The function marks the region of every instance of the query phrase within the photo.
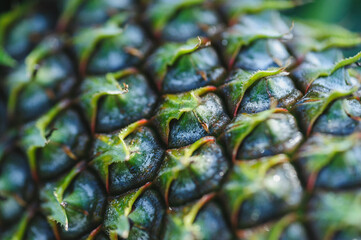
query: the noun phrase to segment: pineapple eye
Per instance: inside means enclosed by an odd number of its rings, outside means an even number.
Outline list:
[[[353,16],[360,17],[360,4],[355,0],[310,2],[305,0],[14,0],[0,13],[0,239],[25,240],[43,239],[86,240],[146,239],[153,240],[292,240],[325,239],[330,240],[361,239],[361,51],[361,35],[338,25],[297,17],[300,12],[315,19],[332,19],[343,13],[342,25],[352,28]]]

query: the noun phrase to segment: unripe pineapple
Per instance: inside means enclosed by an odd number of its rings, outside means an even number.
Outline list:
[[[0,239],[22,240],[81,239],[87,240],[154,239],[204,240],[213,239],[271,240],[308,239],[344,240],[361,238],[361,101],[361,52],[347,55],[353,48],[361,46],[361,35],[334,25],[285,17],[281,11],[306,3],[300,0],[54,0],[29,0],[0,16]]]

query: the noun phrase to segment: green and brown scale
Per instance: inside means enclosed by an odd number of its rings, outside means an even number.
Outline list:
[[[206,240],[211,239],[273,240],[308,239],[344,240],[361,238],[361,101],[361,71],[358,63],[361,53],[345,57],[343,49],[361,46],[361,36],[340,27],[319,22],[289,19],[279,12],[304,3],[300,0],[137,0],[76,0],[56,1],[35,0],[27,2],[0,16],[0,239],[22,240],[81,239],[87,240],[150,239]]]

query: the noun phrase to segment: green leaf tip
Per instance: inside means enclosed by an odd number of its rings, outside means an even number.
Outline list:
[[[204,239],[203,235],[200,228],[196,221],[197,221],[197,217],[208,202],[209,203],[215,196],[214,192],[209,194],[205,195],[200,199],[193,202],[185,206],[178,208],[169,210],[167,217],[166,237],[166,239]]]
[[[318,133],[311,136],[308,140],[299,150],[296,155],[296,159],[301,163],[303,167],[303,171],[306,173],[307,189],[310,193],[314,190],[317,180],[321,171],[326,168],[331,164],[336,164],[338,168],[342,171],[342,169],[346,168],[350,168],[350,161],[352,162],[353,157],[348,155],[352,149],[358,149],[361,138],[360,133],[355,133],[351,135],[347,136],[336,136]],[[344,167],[339,167],[343,164],[347,165]]]
[[[156,74],[155,79],[158,89],[162,89],[162,83],[165,76],[167,72],[168,67],[172,66],[178,59],[184,55],[189,54],[198,50],[202,48],[210,46],[211,42],[206,38],[201,37],[190,39],[184,43],[168,43],[164,45],[155,52],[150,58],[148,64],[151,69]]]
[[[48,136],[46,136],[46,129],[48,126],[59,113],[68,107],[72,102],[68,100],[64,100],[52,108],[51,110],[34,122],[28,124],[23,128],[22,133],[21,145],[26,151],[32,173],[35,180],[39,180],[36,172],[36,150],[45,146],[48,142]]]
[[[123,238],[127,239],[129,235],[131,227],[130,221],[128,217],[132,210],[134,204],[139,197],[150,187],[151,183],[148,183],[143,186],[129,193],[120,196],[111,200],[109,203],[107,210],[105,214],[104,226],[107,230],[107,232],[111,240],[117,240],[119,236]]]
[[[76,13],[81,5],[82,4],[83,4],[85,0],[73,0],[71,1],[67,1],[66,4],[65,8],[62,12],[61,16],[59,17],[58,26],[57,26],[60,31],[65,31],[71,19]]]
[[[244,16],[240,18],[239,22],[231,27],[226,31],[222,35],[222,44],[225,49],[225,56],[228,62],[229,68],[233,66],[237,56],[243,47],[248,46],[257,40],[264,39],[278,39],[289,40],[292,36],[292,26],[288,26],[282,19],[278,13],[274,12],[265,12],[255,15],[250,15]]]
[[[338,25],[328,24],[323,22],[312,20],[298,19],[294,21],[295,27],[294,31],[295,37],[291,44],[295,49],[299,55],[303,55],[311,51],[317,51],[317,52],[332,48],[344,48],[353,47],[357,46],[361,44],[361,35],[357,33],[354,33]]]
[[[84,109],[87,116],[90,121],[92,131],[94,134],[95,130],[96,118],[98,106],[98,102],[101,97],[108,95],[120,95],[128,93],[128,85],[125,84],[121,87],[117,80],[117,79],[130,74],[134,73],[134,69],[129,69],[114,73],[109,73],[104,77],[89,77],[85,79],[81,87],[81,93],[80,100],[81,104]]]
[[[162,1],[159,1],[153,4],[147,13],[148,16],[153,26],[154,30],[158,33],[160,32],[171,18],[178,10],[196,5],[198,5],[206,2],[206,0],[173,0],[175,1],[170,1],[166,2]]]
[[[311,204],[312,210],[309,216],[310,220],[320,232],[322,234],[319,238],[328,239],[332,239],[338,232],[342,232],[346,230],[360,232],[360,225],[358,224],[361,220],[361,195],[360,191],[344,191],[342,192],[322,192],[317,194],[314,199],[311,200]]]
[[[236,162],[230,175],[228,181],[223,188],[223,190],[229,202],[229,209],[232,216],[231,220],[233,225],[236,227],[238,214],[243,202],[252,196],[259,191],[266,190],[267,186],[262,183],[262,181],[265,181],[265,177],[269,169],[273,168],[277,165],[289,162],[289,159],[285,154],[281,154],[270,157],[265,157],[257,160]]]
[[[118,26],[113,21],[108,21],[104,26],[95,28],[87,28],[81,31],[78,35],[74,37],[73,41],[75,46],[76,46],[77,50],[80,60],[79,70],[82,75],[85,76],[88,62],[98,43],[103,40],[118,36],[123,33],[123,29]]]
[[[64,227],[65,231],[68,231],[69,226],[69,222],[67,213],[65,209],[68,203],[63,201],[64,194],[67,189],[73,181],[78,175],[78,174],[84,170],[86,164],[85,162],[81,162],[75,166],[68,174],[56,182],[48,183],[41,192],[40,197],[42,201],[42,205],[41,206],[44,211],[47,212],[47,216],[50,221],[54,221],[60,224]]]
[[[2,65],[8,67],[14,67],[17,63],[17,61],[10,56],[1,46],[0,49],[0,65]]]
[[[263,78],[279,75],[289,75],[285,71],[285,67],[278,68],[272,68],[265,70],[260,70],[253,72],[249,72],[241,69],[237,70],[231,80],[220,87],[225,91],[230,91],[231,93],[230,100],[229,100],[231,108],[231,113],[232,111],[234,117],[236,116],[240,105],[245,94],[248,89],[255,83]]]
[[[42,60],[50,55],[55,53],[61,50],[64,46],[65,38],[61,37],[55,37],[51,36],[51,37],[46,38],[40,43],[39,43],[37,47],[29,53],[25,60],[26,71],[23,71],[26,73],[22,73],[22,68],[20,72],[21,75],[12,79],[8,82],[10,89],[8,104],[8,111],[10,116],[14,115],[18,98],[19,93],[29,84],[36,79],[36,74]]]
[[[361,59],[361,51],[356,54],[356,55],[340,60],[334,64],[331,68],[326,69],[322,71],[317,71],[307,79],[308,81],[308,85],[306,89],[306,92],[315,80],[320,77],[326,77],[331,75],[336,71],[341,68],[345,67],[354,63],[355,63]]]
[[[65,40],[64,38],[52,37],[48,37],[43,40],[26,58],[25,61],[27,69],[27,73],[30,80],[33,76],[34,76],[38,68],[38,66],[41,60],[42,60],[46,57],[58,51],[64,46],[64,42]]]
[[[148,120],[142,119],[124,128],[117,133],[113,135],[100,134],[96,135],[96,140],[94,150],[94,158],[91,163],[93,166],[99,173],[102,179],[106,186],[106,189],[109,193],[109,168],[111,164],[130,160],[130,152],[129,148],[125,142],[124,139],[138,128],[146,124]]]
[[[293,8],[300,5],[305,3],[307,1],[303,0],[265,0],[257,1],[237,0],[218,0],[219,3],[224,5],[227,12],[229,16],[231,23],[236,21],[239,17],[245,14],[253,14],[258,13],[269,10],[283,10]]]
[[[1,14],[0,17],[0,65],[3,65],[9,67],[13,67],[16,65],[17,61],[10,56],[6,51],[3,46],[4,46],[6,37],[6,32],[11,25],[16,21],[26,14],[31,8],[31,7],[35,5],[36,1],[30,2],[29,0],[27,3],[19,5],[17,7],[10,11],[6,13]]]
[[[229,150],[232,157],[232,161],[235,162],[236,160],[238,150],[243,141],[257,126],[265,121],[275,113],[280,112],[287,112],[287,109],[275,108],[254,114],[243,113],[238,115],[226,128],[224,134],[225,139],[227,143],[227,147]]]
[[[324,97],[317,97],[304,98],[304,100],[299,102],[295,105],[293,109],[297,111],[300,115],[300,119],[304,119],[303,123],[307,136],[311,134],[313,127],[316,121],[326,110],[331,103],[338,99],[340,99],[351,95],[357,91],[359,87],[354,87],[350,89],[342,91],[337,90],[333,90]]]
[[[184,113],[193,111],[196,107],[200,105],[200,97],[208,92],[215,91],[217,88],[213,86],[208,86],[201,88],[184,93],[176,94],[171,94],[165,95],[161,105],[159,107],[156,114],[153,119],[154,121],[159,127],[161,137],[165,143],[169,143],[168,142],[170,127],[169,125],[172,120],[179,120]]]
[[[174,149],[170,149],[166,151],[166,156],[164,160],[164,163],[159,172],[156,180],[161,186],[165,199],[166,205],[169,206],[169,191],[172,183],[179,175],[179,173],[190,166],[193,160],[191,157],[194,153],[196,151],[204,145],[210,142],[215,142],[216,140],[213,136],[208,136],[202,138],[190,145],[183,147]]]

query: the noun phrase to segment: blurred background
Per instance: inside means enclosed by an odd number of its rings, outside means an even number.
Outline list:
[[[286,15],[291,16],[295,16],[303,18],[313,19],[341,25],[348,29],[358,32],[361,32],[361,0],[314,0],[309,3],[291,10],[285,12]]]
[[[311,2],[300,7],[284,12],[286,15],[300,17],[304,18],[321,20],[326,22],[339,24],[351,30],[361,32],[361,0],[304,0]],[[11,6],[20,2],[22,2],[25,0],[0,0],[0,12],[4,12],[9,10]]]

